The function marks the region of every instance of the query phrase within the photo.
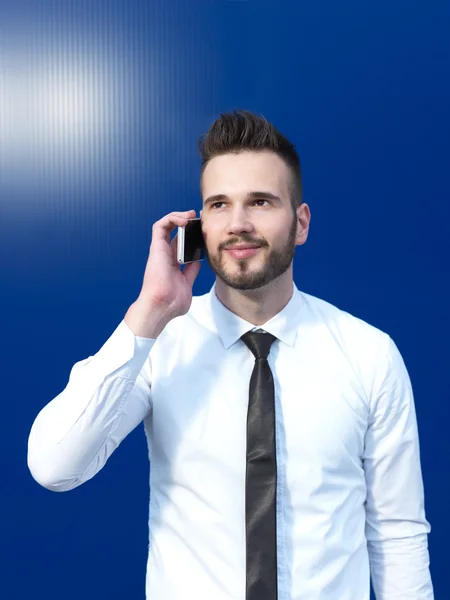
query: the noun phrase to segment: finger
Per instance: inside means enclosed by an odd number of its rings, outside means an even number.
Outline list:
[[[189,219],[195,217],[195,210],[184,213],[172,213],[164,217],[153,225],[152,236],[154,239],[161,240],[170,241],[170,233],[177,227],[181,227],[186,225]]]
[[[174,237],[171,242],[171,247],[172,255],[175,261],[177,261],[178,247],[178,232]]]
[[[201,267],[201,263],[200,261],[196,261],[188,264],[184,267],[183,273],[187,281],[190,284],[191,288],[194,282],[197,277]]]
[[[194,212],[190,214],[186,213],[185,215],[181,214],[173,214],[167,215],[158,221],[154,223],[154,227],[158,228],[167,229],[173,228],[174,225],[182,222],[186,223],[189,219],[193,218]]]

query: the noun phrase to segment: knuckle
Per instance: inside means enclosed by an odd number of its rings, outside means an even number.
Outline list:
[[[164,217],[153,223],[152,228],[153,231],[166,227],[169,225],[173,225],[187,220],[187,217],[181,213],[173,212],[164,216]]]

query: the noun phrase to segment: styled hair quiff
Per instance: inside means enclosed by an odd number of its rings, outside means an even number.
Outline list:
[[[260,152],[265,151],[270,151],[278,155],[288,167],[291,173],[290,189],[291,193],[291,201],[294,211],[302,202],[302,175],[299,157],[293,144],[284,136],[264,117],[245,110],[236,110],[221,114],[213,123],[207,132],[201,135],[198,140],[198,147],[201,159],[200,183],[207,164],[212,158],[225,154],[246,151]]]

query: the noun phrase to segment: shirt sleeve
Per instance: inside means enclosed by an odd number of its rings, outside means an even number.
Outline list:
[[[156,340],[135,336],[123,320],[107,341],[96,354],[76,363],[72,368],[65,389],[42,409],[33,423],[28,440],[28,466],[33,477],[39,484],[53,491],[68,491],[91,479],[105,464],[108,458],[121,442],[151,411],[151,371],[149,353]]]
[[[368,545],[372,583],[377,600],[432,600],[434,596],[429,567],[428,536],[431,528],[425,516],[423,479],[421,470],[418,431],[414,401],[410,378],[399,350],[391,338],[387,336],[387,353],[373,390],[369,424],[366,434],[363,460],[367,486],[366,515],[366,537]]]

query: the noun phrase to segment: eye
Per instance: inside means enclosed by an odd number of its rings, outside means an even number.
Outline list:
[[[269,202],[265,199],[255,199],[252,204],[256,204],[259,206],[263,207],[263,205],[257,203],[262,203],[266,202],[268,206]],[[224,202],[221,201],[211,204],[211,209],[220,208],[222,207],[219,205],[223,205],[226,203]]]
[[[253,201],[253,204],[255,204],[258,202],[269,202],[264,198],[258,198],[258,199]],[[215,203],[211,204],[211,208],[213,208],[217,206],[219,204],[226,204],[223,202],[213,202]]]

